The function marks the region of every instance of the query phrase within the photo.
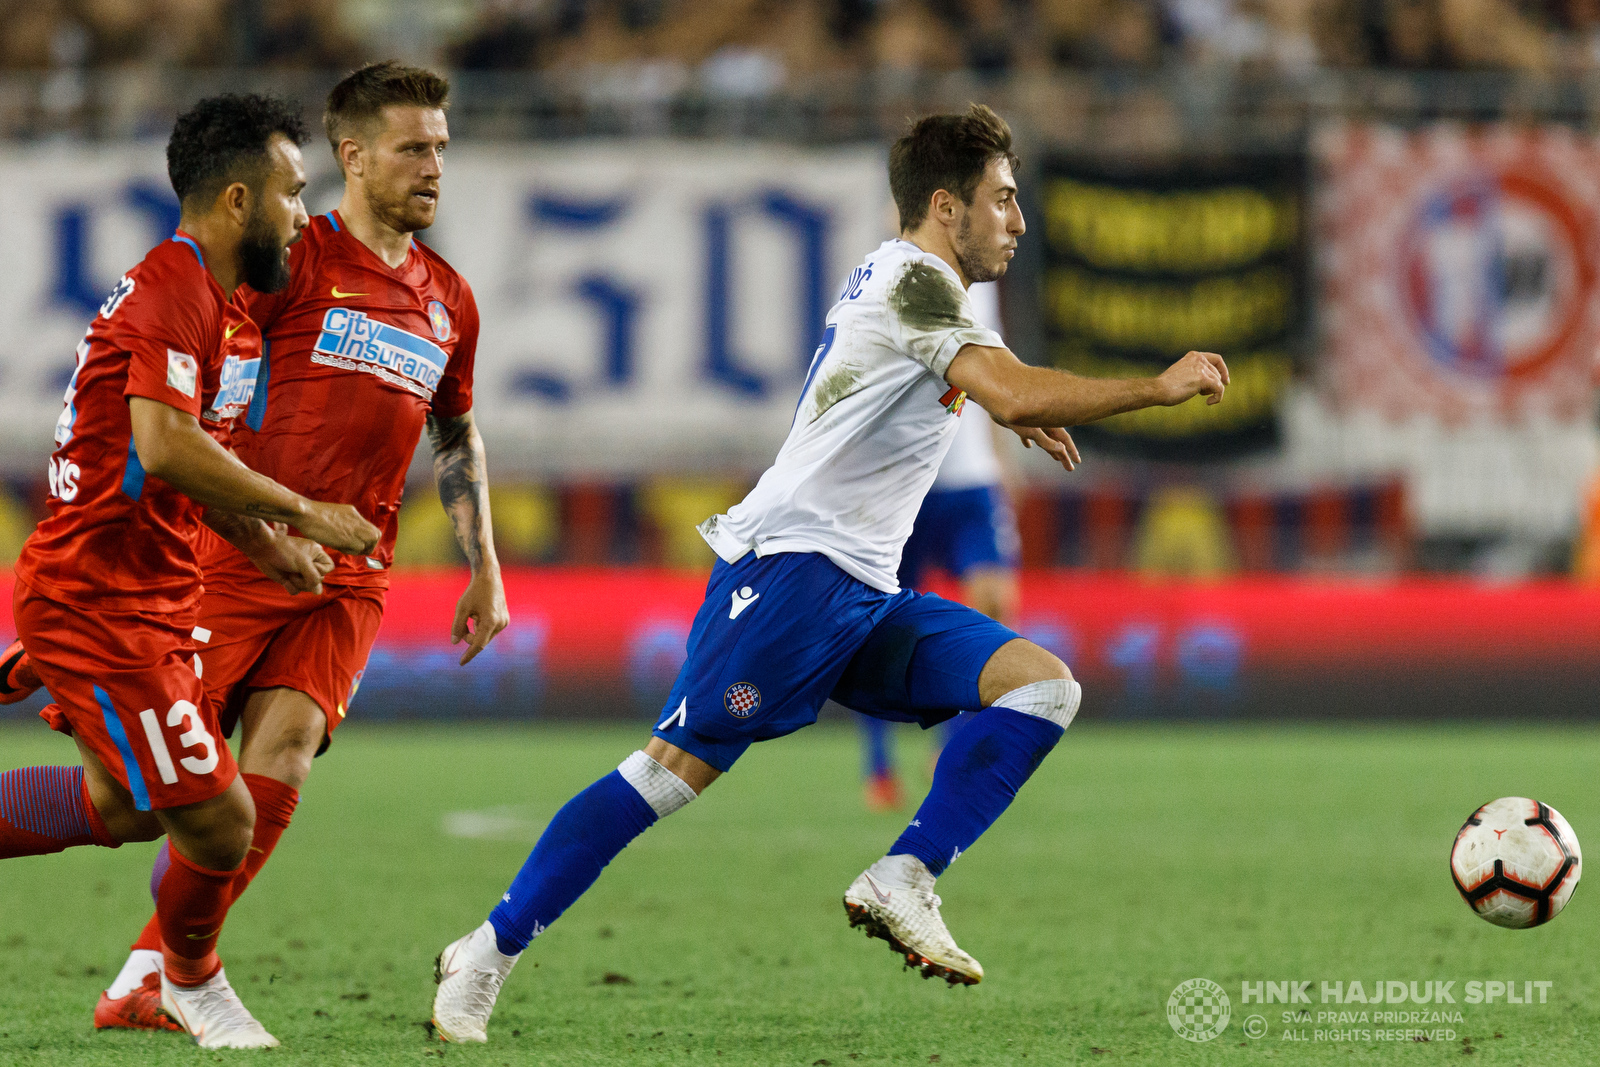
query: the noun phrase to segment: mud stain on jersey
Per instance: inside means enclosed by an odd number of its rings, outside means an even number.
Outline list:
[[[814,396],[816,408],[813,420],[820,417],[836,403],[860,389],[864,368],[849,364],[845,364],[832,371],[818,383]]]
[[[912,263],[900,277],[889,296],[889,305],[907,327],[920,331],[929,332],[959,328],[971,328],[976,325],[966,312],[966,301],[958,284],[937,268],[925,263]]]

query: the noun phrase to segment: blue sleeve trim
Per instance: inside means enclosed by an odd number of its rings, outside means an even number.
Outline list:
[[[122,757],[128,787],[133,797],[137,811],[151,811],[151,805],[147,787],[138,762],[123,726],[107,694],[102,688],[95,686],[93,692],[102,712],[107,732],[117,747]]]
[[[264,423],[267,407],[270,376],[270,342],[263,337],[261,352],[254,389],[250,404],[245,415],[245,424],[251,431],[260,432]]]
[[[139,459],[131,432],[121,490],[123,494],[136,501],[141,498],[145,480],[145,471]]]

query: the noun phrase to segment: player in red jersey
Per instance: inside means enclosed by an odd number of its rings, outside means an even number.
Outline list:
[[[278,1044],[249,1014],[228,984],[214,948],[251,838],[255,812],[200,680],[193,638],[202,577],[194,546],[203,516],[288,591],[317,589],[332,561],[318,548],[271,523],[292,523],[305,536],[337,548],[367,550],[380,533],[347,504],[318,504],[243,466],[221,443],[247,396],[240,385],[260,355],[260,330],[229,297],[243,282],[270,291],[288,283],[288,248],[308,222],[301,200],[303,127],[294,111],[271,98],[226,96],[204,100],[178,120],[167,150],[169,174],[181,205],[180,229],[119,281],[80,345],[49,465],[50,513],[28,539],[16,564],[14,615],[29,662],[57,702],[42,713],[54,728],[75,738],[82,767],[32,767],[0,773],[0,857],[43,854],[86,843],[112,847],[167,835],[170,843],[152,877],[159,929],[161,1003],[203,1047],[263,1047]]]
[[[447,82],[427,71],[385,62],[355,71],[330,93],[324,125],[347,182],[339,210],[315,218],[291,253],[293,282],[280,293],[247,295],[248,310],[265,334],[264,352],[246,413],[235,428],[233,445],[246,464],[308,495],[351,503],[383,531],[372,553],[336,554],[321,595],[292,597],[261,575],[240,551],[213,536],[200,549],[206,587],[198,621],[205,683],[229,735],[242,723],[239,765],[258,812],[254,838],[237,891],[264,865],[290,820],[313,758],[344,719],[380,624],[406,472],[425,425],[433,442],[438,488],[473,572],[458,605],[452,638],[468,643],[460,662],[467,663],[509,623],[491,531],[483,446],[470,409],[478,314],[469,286],[442,258],[410,235],[433,224],[446,142]],[[96,1026],[155,1028],[146,976],[156,968],[160,924],[153,917],[95,1011]]]

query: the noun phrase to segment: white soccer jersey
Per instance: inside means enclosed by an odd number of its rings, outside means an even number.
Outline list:
[[[899,238],[884,243],[856,268],[826,319],[824,335],[808,373],[790,433],[774,462],[743,502],[701,523],[700,532],[720,557],[731,564],[753,549],[759,557],[782,552],[818,552],[867,585],[888,592],[898,592],[897,571],[904,542],[955,432],[962,398],[942,377],[963,345],[1003,346],[998,334],[977,324],[969,300],[954,270],[938,258]]]
[[[993,422],[981,407],[970,399],[965,406],[958,427],[932,487],[933,491],[957,491],[997,485],[1001,482],[1002,471],[996,452]],[[1001,334],[1001,325],[997,282],[970,285],[968,293],[976,322]]]

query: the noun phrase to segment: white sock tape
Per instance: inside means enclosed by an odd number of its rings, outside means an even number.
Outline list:
[[[697,795],[689,785],[643,751],[637,750],[621,763],[617,769],[621,775],[650,805],[659,817],[665,817],[680,809],[694,799]]]
[[[1055,723],[1064,729],[1069,726],[1079,708],[1082,692],[1081,687],[1075,679],[1053,679],[1029,684],[1014,690],[995,700],[991,706],[1002,707],[1024,714],[1035,716]]]

